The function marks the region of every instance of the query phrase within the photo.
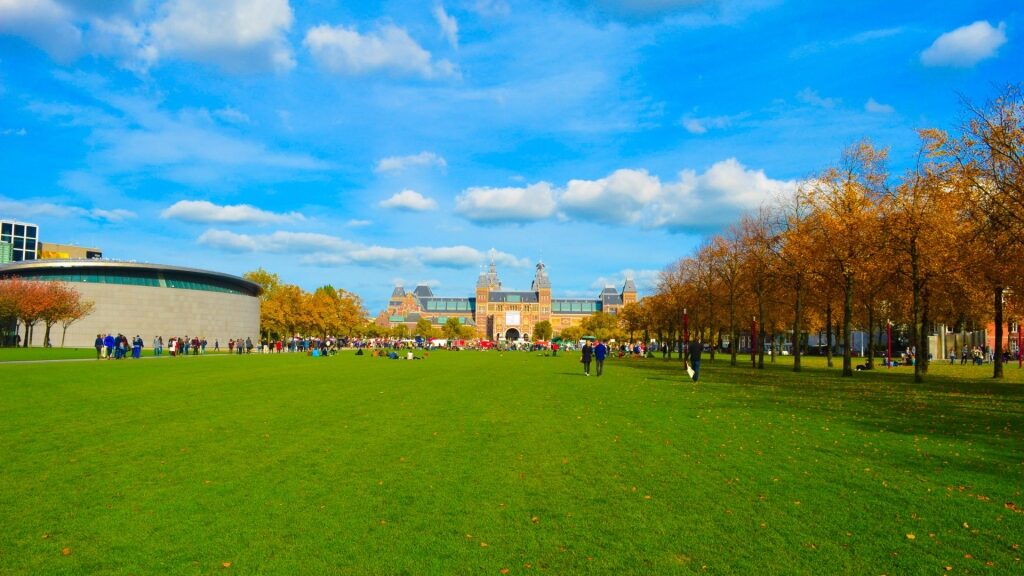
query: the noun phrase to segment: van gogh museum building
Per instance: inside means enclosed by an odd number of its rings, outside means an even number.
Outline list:
[[[44,259],[0,264],[0,277],[14,276],[26,279],[65,282],[76,290],[84,299],[95,302],[94,312],[68,327],[64,345],[71,347],[91,347],[97,334],[122,333],[129,337],[141,334],[148,349],[154,336],[162,336],[165,341],[172,336],[206,337],[211,346],[216,339],[224,346],[229,338],[259,336],[260,286],[242,278],[210,271],[164,265],[91,259],[87,260]]]
[[[409,293],[402,287],[395,287],[386,309],[376,319],[377,324],[388,328],[403,324],[413,330],[420,318],[425,318],[435,325],[443,325],[453,316],[462,324],[474,327],[478,338],[510,341],[529,340],[536,324],[542,321],[549,321],[555,334],[568,327],[578,325],[587,317],[597,312],[616,314],[626,305],[637,301],[637,290],[633,280],[626,280],[621,292],[607,286],[595,299],[566,299],[552,298],[552,287],[544,263],[538,263],[530,291],[510,291],[503,288],[492,260],[488,271],[480,274],[476,284],[475,297],[451,297],[435,296],[429,286],[421,285]]]

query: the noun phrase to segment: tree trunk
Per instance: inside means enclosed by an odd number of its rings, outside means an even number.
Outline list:
[[[832,313],[831,302],[828,302],[826,309],[826,351],[827,365],[829,368],[833,367],[832,348],[833,344],[832,331]]]
[[[798,285],[796,292],[794,311],[794,321],[792,329],[791,343],[793,358],[793,372],[801,372],[801,344],[800,340],[802,321],[802,293]]]
[[[852,323],[854,292],[854,281],[852,273],[845,275],[843,321],[843,347],[844,345],[842,374],[845,378],[853,376],[851,343],[852,345]]]
[[[995,347],[993,351],[994,358],[993,367],[993,378],[1002,379],[1004,376],[1003,372],[1002,353],[1003,319],[1003,294],[1004,288],[1000,285],[994,289],[995,325]]]
[[[758,348],[757,352],[758,360],[758,369],[764,369],[764,344],[760,340],[764,332],[761,328],[764,322],[764,309],[763,298],[759,293],[758,298],[758,319],[761,319],[762,324],[758,324],[758,338],[756,342]]]
[[[929,341],[930,313],[930,296],[928,288],[924,287],[922,290],[921,311],[922,310],[917,359],[916,364],[920,364],[920,373],[922,377],[928,373],[930,361],[929,356],[930,352]]]

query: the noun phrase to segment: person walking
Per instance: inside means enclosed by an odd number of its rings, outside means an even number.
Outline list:
[[[102,351],[104,347],[103,338],[100,334],[97,334],[94,344],[96,351],[96,357],[98,361],[101,357]]]
[[[583,363],[585,376],[589,376],[590,367],[594,350],[589,341],[585,341],[583,348],[581,350],[582,354],[581,361]]]
[[[594,358],[596,362],[596,374],[599,378],[603,372],[603,363],[608,351],[607,346],[602,341],[598,340],[597,344],[594,348]]]
[[[694,382],[698,381],[701,360],[701,356],[703,349],[703,345],[698,337],[695,339],[690,341],[687,347],[686,355],[689,365],[693,371],[692,379]]]

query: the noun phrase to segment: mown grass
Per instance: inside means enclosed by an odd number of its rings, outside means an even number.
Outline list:
[[[685,381],[676,362],[614,360],[601,378],[582,376],[576,357],[494,352],[433,353],[424,361],[393,361],[345,354],[321,360],[295,355],[0,365],[0,529],[0,574],[624,574],[1020,574],[1024,526],[1024,378],[1014,364],[1003,383],[990,380],[990,367],[934,365],[927,384],[915,385],[907,368],[861,373],[846,380],[812,360],[802,374],[791,373],[784,359],[762,371],[705,361],[699,385]]]

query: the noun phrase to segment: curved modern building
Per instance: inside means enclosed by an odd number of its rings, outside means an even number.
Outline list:
[[[258,340],[260,314],[259,285],[239,277],[205,270],[145,263],[91,259],[87,260],[39,260],[0,265],[0,277],[14,276],[32,280],[65,282],[78,291],[82,298],[96,303],[93,312],[70,326],[65,336],[65,347],[91,347],[97,334],[121,333],[130,338],[140,334],[149,349],[155,336],[163,336],[165,343],[170,336],[206,337],[211,349],[216,339],[224,348],[229,338],[249,337]],[[43,346],[43,328],[40,323],[34,330],[33,345]],[[55,346],[60,344],[62,328],[59,324],[52,329],[51,339]]]

